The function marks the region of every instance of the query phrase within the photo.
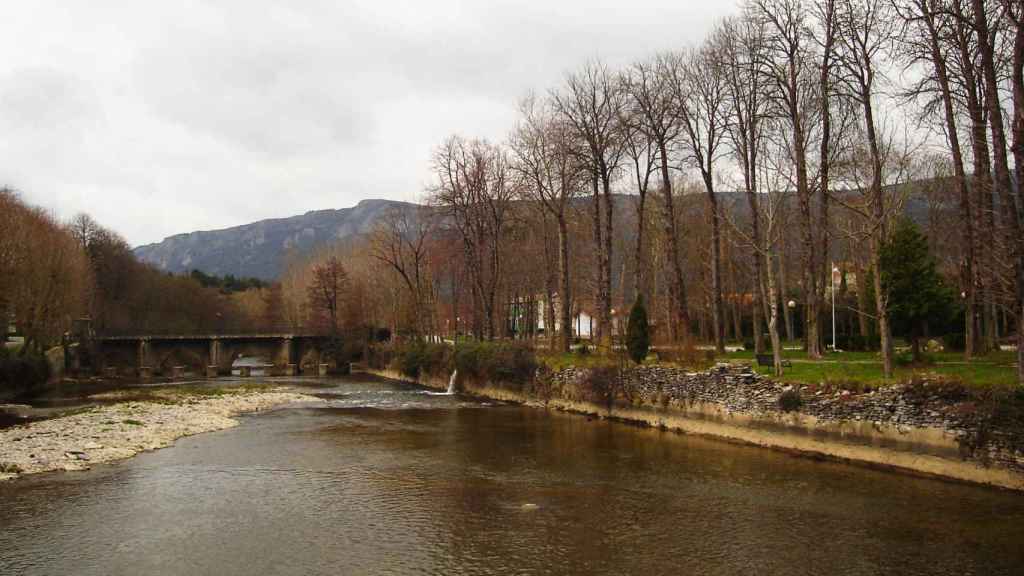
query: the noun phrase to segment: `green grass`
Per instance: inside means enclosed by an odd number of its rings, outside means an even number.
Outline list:
[[[940,352],[927,354],[932,364],[919,367],[897,365],[893,379],[884,379],[879,352],[850,352],[828,353],[820,360],[810,359],[802,349],[783,350],[783,358],[792,362],[792,366],[785,368],[781,381],[802,384],[826,384],[841,388],[857,389],[872,388],[911,381],[915,376],[934,376],[957,381],[974,388],[1016,386],[1016,353],[1012,351],[1000,351],[966,362],[961,352]],[[570,367],[589,368],[619,365],[619,357],[596,354],[556,353],[538,353],[538,361],[552,370],[557,371]],[[754,351],[739,351],[717,356],[715,360],[751,364],[757,372],[772,377],[772,367],[756,366]],[[656,363],[656,355],[648,356],[647,364],[674,365],[669,363]],[[783,346],[798,346],[799,342],[787,342]]]
[[[134,419],[126,419],[121,422],[124,424],[135,426],[143,426],[144,422]]]
[[[570,367],[583,368],[589,368],[613,366],[618,366],[618,358],[604,355],[592,352],[588,354],[568,353],[544,353],[538,352],[537,357],[538,362],[546,366],[553,371],[559,371]]]
[[[937,376],[959,381],[971,387],[1014,386],[1017,381],[1016,368],[1013,364],[1013,353],[1001,352],[974,359],[969,363],[964,362],[962,355],[954,353],[940,353],[932,355],[935,364],[920,367],[906,366],[896,366],[893,379],[884,379],[882,365],[876,354],[866,357],[862,354],[851,358],[845,353],[837,355],[828,355],[823,361],[812,361],[795,357],[791,367],[786,367],[780,380],[793,383],[812,384],[823,383],[877,386],[906,382],[917,376]],[[772,367],[754,366],[760,374],[772,375]]]
[[[823,360],[850,361],[869,361],[876,360],[880,357],[877,352],[842,352],[840,353],[829,353],[824,356]],[[755,353],[751,350],[741,350],[743,351],[729,352],[723,355],[718,355],[717,358],[724,360],[755,360]],[[782,352],[782,358],[790,360],[809,360],[806,351],[802,350],[784,349]],[[766,345],[764,354],[771,354],[770,347]]]

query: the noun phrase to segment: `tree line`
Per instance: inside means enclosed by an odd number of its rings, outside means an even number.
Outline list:
[[[11,323],[25,339],[19,354],[37,354],[62,342],[63,335],[72,329],[76,320],[88,318],[95,332],[110,334],[225,332],[264,329],[280,316],[275,310],[274,290],[264,283],[248,279],[220,278],[203,274],[184,276],[171,275],[139,261],[123,238],[83,213],[64,223],[45,210],[27,204],[11,189],[0,189],[0,316],[6,329]]]
[[[292,259],[277,283],[236,292],[200,278],[172,277],[135,261],[123,240],[84,217],[64,225],[6,192],[0,218],[16,218],[21,229],[4,222],[0,231],[0,298],[33,341],[50,343],[76,314],[87,313],[105,329],[283,326],[377,339],[388,333],[402,337],[543,338],[553,350],[569,351],[583,312],[593,320],[594,340],[606,350],[624,330],[624,313],[639,296],[647,304],[654,345],[669,348],[710,341],[720,352],[728,340],[748,341],[758,353],[771,353],[780,371],[782,340],[801,339],[810,357],[822,357],[835,331],[843,347],[874,344],[880,351],[886,375],[893,374],[893,334],[959,333],[966,358],[986,353],[1012,333],[1024,338],[1024,205],[1019,186],[1024,165],[1024,7],[1010,0],[747,0],[695,45],[651,55],[618,69],[593,60],[567,73],[559,85],[523,97],[507,137],[498,142],[456,134],[442,140],[431,155],[432,177],[423,206],[392,209],[369,234]],[[931,261],[956,301],[949,312],[911,321],[900,295],[914,290],[917,277],[893,273],[898,238],[914,238],[918,262]],[[924,245],[903,226],[908,217],[923,231]]]
[[[834,286],[838,302],[837,326],[847,339],[877,340],[886,376],[893,374],[894,315],[905,317],[888,288],[882,262],[902,218],[912,218],[922,228],[938,269],[959,300],[955,327],[937,315],[924,325],[934,331],[961,333],[966,358],[988,352],[1024,324],[1024,204],[1018,185],[1024,165],[1024,7],[1014,0],[747,0],[695,45],[655,54],[617,70],[593,60],[566,74],[559,86],[521,99],[518,118],[502,142],[453,134],[434,149],[427,207],[390,214],[369,238],[334,249],[363,274],[349,274],[375,304],[358,308],[374,322],[416,335],[467,332],[480,338],[533,337],[536,325],[568,327],[581,310],[593,316],[596,341],[608,347],[626,308],[640,295],[648,303],[656,341],[681,344],[704,338],[721,351],[727,339],[750,339],[757,352],[772,351],[779,370],[782,339],[800,337],[810,357],[821,357],[831,340],[829,301]],[[553,349],[569,350],[572,330],[544,331]]]

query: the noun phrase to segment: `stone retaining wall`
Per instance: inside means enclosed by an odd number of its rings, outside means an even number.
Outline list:
[[[458,387],[462,392],[483,397],[605,417],[789,451],[812,454],[852,462],[1015,489],[1024,491],[1024,451],[1019,437],[1012,431],[986,428],[968,402],[948,399],[939,383],[920,382],[910,386],[894,386],[862,393],[818,390],[779,383],[743,367],[721,365],[698,373],[669,367],[631,367],[611,383],[616,400],[609,405],[606,394],[595,393],[591,369],[568,368],[557,372],[539,371],[533,382],[521,387],[459,379]],[[785,412],[779,407],[779,397],[788,390],[799,394],[803,402],[797,411]],[[447,389],[448,377],[424,376],[414,380],[421,385],[441,390]],[[411,380],[392,370],[366,370],[391,379]]]

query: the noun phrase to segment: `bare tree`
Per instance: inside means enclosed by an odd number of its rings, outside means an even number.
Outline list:
[[[752,254],[753,272],[753,338],[756,355],[763,352],[762,314],[767,317],[765,296],[762,291],[764,252],[759,200],[758,171],[760,159],[759,152],[763,146],[765,125],[768,119],[767,99],[763,97],[765,73],[762,53],[764,49],[765,35],[765,23],[747,13],[739,17],[725,20],[720,31],[721,48],[719,55],[726,76],[727,98],[730,120],[727,124],[730,148],[742,172],[743,184],[750,214],[750,239],[753,244]]]
[[[635,296],[643,295],[649,306],[652,301],[648,285],[648,264],[646,256],[646,222],[647,218],[646,201],[652,178],[659,171],[659,148],[643,129],[643,118],[634,107],[627,105],[623,113],[622,125],[625,151],[631,164],[630,171],[634,181],[638,199],[635,206],[637,219],[637,229],[634,248],[634,262],[633,291]],[[628,75],[623,75],[620,81],[628,91],[630,79]]]
[[[893,371],[892,347],[887,300],[883,289],[880,255],[887,237],[887,220],[886,201],[883,194],[883,147],[875,107],[882,75],[880,61],[888,56],[886,51],[893,41],[895,30],[894,17],[886,0],[839,0],[837,13],[839,47],[837,62],[841,70],[840,79],[845,89],[845,95],[860,105],[864,115],[862,126],[869,154],[870,174],[867,190],[870,200],[870,235],[877,318],[881,340],[883,370],[886,378],[891,378]]]
[[[515,193],[509,174],[507,154],[501,147],[482,140],[466,140],[456,135],[445,141],[435,153],[434,168],[438,181],[433,190],[433,199],[447,214],[462,240],[467,268],[472,282],[474,299],[479,304],[480,314],[473,314],[474,330],[478,338],[493,338],[498,334],[495,329],[496,299],[502,272],[501,246],[508,222],[510,205]]]
[[[416,335],[421,338],[435,335],[435,327],[431,322],[433,315],[429,309],[430,295],[430,282],[427,271],[427,241],[433,231],[434,219],[428,208],[408,209],[397,205],[384,214],[378,225],[371,235],[372,254],[375,259],[385,264],[400,277],[409,294],[413,307],[413,314],[416,321]]]
[[[722,38],[723,33],[719,30],[702,46],[687,53],[672,85],[678,105],[679,114],[684,136],[684,160],[698,168],[703,182],[711,218],[710,254],[712,329],[716,351],[724,354],[721,254],[721,234],[722,216],[715,190],[715,167],[723,152],[723,143],[727,138],[728,120],[726,106],[727,81],[720,53],[726,49],[721,46],[726,40]]]
[[[343,305],[348,283],[348,276],[341,262],[336,256],[332,256],[325,262],[315,265],[312,270],[312,281],[307,290],[309,309],[314,318],[313,323],[325,330],[333,338],[337,338],[340,332],[340,312]]]
[[[670,152],[675,146],[681,130],[671,85],[681,63],[679,54],[664,53],[647,62],[638,62],[631,67],[626,82],[632,117],[637,119],[637,125],[656,148],[661,178],[663,238],[668,247],[667,257],[669,261],[671,272],[669,291],[670,336],[673,341],[689,338],[690,320],[687,303],[686,285],[679,242],[679,232],[673,194],[673,183],[670,168]]]
[[[944,50],[943,37],[949,37],[950,19],[941,13],[938,0],[901,0],[896,9],[908,27],[903,37],[903,46],[912,48],[904,51],[904,56],[912,62],[921,59],[928,61],[934,73],[934,80],[938,88],[945,120],[945,132],[952,158],[955,182],[959,193],[960,223],[964,255],[961,269],[965,311],[965,356],[968,360],[974,355],[975,329],[975,253],[974,220],[970,193],[961,145],[949,68]],[[925,98],[930,89],[922,82],[911,88],[910,93],[914,98]],[[931,107],[926,105],[924,109],[928,113]],[[926,82],[932,78],[926,75]]]
[[[980,87],[981,80],[977,71],[977,39],[969,20],[966,4],[969,0],[947,0],[943,5],[944,10],[950,17],[947,57],[950,61],[950,81],[955,87],[953,94],[959,93],[959,107],[966,111],[970,122],[970,136],[972,156],[972,179],[975,195],[973,214],[975,221],[975,251],[979,256],[976,282],[981,293],[981,330],[976,326],[975,331],[980,338],[973,345],[985,351],[992,349],[996,343],[995,321],[997,284],[995,280],[998,264],[997,252],[994,248],[996,224],[993,200],[993,184],[990,153],[983,100]]]
[[[570,126],[581,143],[582,155],[592,177],[594,201],[594,239],[598,257],[596,296],[598,319],[596,340],[606,344],[612,339],[611,320],[611,263],[612,257],[614,200],[610,186],[617,174],[624,152],[622,132],[620,124],[625,103],[625,94],[615,76],[603,63],[593,62],[584,66],[579,72],[568,75],[564,90],[551,92],[553,105]]]
[[[558,350],[569,352],[572,332],[572,304],[570,245],[568,218],[572,200],[581,193],[586,171],[572,152],[573,136],[571,127],[555,110],[550,101],[539,101],[534,97],[528,97],[521,104],[522,118],[512,136],[510,147],[515,157],[513,168],[523,183],[517,187],[524,196],[539,203],[555,220],[558,233],[558,273],[559,333]],[[554,331],[554,323],[546,329]]]
[[[805,339],[808,355],[813,358],[821,357],[819,264],[825,257],[817,240],[815,219],[812,210],[812,190],[809,176],[808,151],[814,120],[820,79],[814,76],[812,41],[808,33],[811,24],[808,6],[800,0],[753,0],[751,12],[753,16],[764,21],[767,29],[763,62],[771,90],[767,91],[773,107],[773,114],[784,119],[789,133],[789,149],[795,169],[793,185],[797,196],[802,249]]]
[[[1012,23],[1014,35],[1010,80],[1013,98],[1012,142],[1017,188],[1017,206],[1018,220],[1024,225],[1024,8],[1020,3],[1013,0],[1002,0],[1007,17]],[[1018,234],[1017,250],[1018,254],[1016,275],[1017,319],[1018,383],[1024,386],[1024,234]]]

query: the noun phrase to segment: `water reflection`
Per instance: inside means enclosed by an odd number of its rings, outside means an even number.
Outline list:
[[[881,574],[1016,574],[1024,557],[1018,545],[1024,535],[1024,499],[1014,494],[806,460],[768,451],[513,406],[487,405],[456,396],[439,396],[396,383],[352,380],[313,388],[326,402],[323,406],[286,409],[246,419],[242,427],[180,440],[175,447],[77,475],[47,475],[0,486],[0,574],[257,574]]]

